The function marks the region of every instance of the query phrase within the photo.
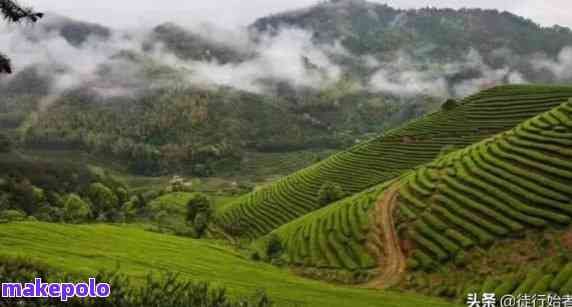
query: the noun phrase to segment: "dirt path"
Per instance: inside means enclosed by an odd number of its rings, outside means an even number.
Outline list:
[[[401,248],[399,239],[396,232],[394,217],[394,213],[398,203],[397,198],[399,195],[399,181],[390,187],[384,194],[382,198],[377,202],[374,214],[374,226],[370,238],[374,240],[370,245],[375,245],[383,251],[377,253],[377,259],[381,274],[370,282],[366,284],[366,287],[384,289],[392,286],[398,283],[401,279],[406,269],[406,259]]]

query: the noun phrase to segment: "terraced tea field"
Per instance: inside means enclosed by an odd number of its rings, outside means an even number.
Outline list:
[[[295,265],[346,270],[367,269],[377,266],[374,258],[385,256],[383,249],[385,243],[372,226],[375,216],[373,209],[376,203],[385,197],[389,187],[399,182],[398,206],[395,219],[397,234],[408,262],[408,269],[429,269],[437,267],[441,262],[453,259],[467,249],[477,246],[485,246],[501,239],[513,236],[535,228],[567,226],[572,220],[572,102],[567,102],[558,107],[533,118],[508,131],[447,155],[404,174],[400,177],[314,212],[287,224],[274,231],[282,240],[287,250],[288,261]]]
[[[552,109],[572,97],[572,87],[542,86],[502,86],[478,93],[463,100],[456,107],[431,114],[377,138],[357,145],[345,151],[340,152],[319,163],[290,175],[260,190],[247,195],[224,207],[216,212],[217,223],[228,230],[239,224],[241,235],[252,238],[266,234],[284,224],[319,208],[317,197],[318,191],[323,184],[330,182],[339,184],[346,193],[354,194],[394,178],[406,171],[433,160],[448,146],[462,148],[510,129],[522,122],[538,114]]]
[[[309,150],[305,151],[298,151],[281,153],[268,153],[250,152],[246,153],[241,164],[241,177],[246,176],[252,176],[256,179],[277,178],[284,176],[314,164],[321,157],[327,156],[335,151],[329,150],[316,151]]]
[[[274,232],[280,237],[288,252],[288,260],[290,264],[309,267],[355,270],[376,268],[377,264],[375,260],[368,252],[365,244],[368,231],[370,227],[370,212],[382,188],[376,188],[346,199],[319,210],[315,211],[282,226]]]
[[[567,103],[528,121],[508,132],[448,155],[442,159],[421,168],[403,180],[400,192],[400,212],[402,221],[397,228],[401,230],[402,238],[412,240],[416,247],[412,254],[411,267],[429,267],[435,262],[451,259],[462,250],[473,245],[486,245],[496,239],[516,234],[532,227],[543,227],[569,224],[572,220],[572,103]]]
[[[468,289],[477,293],[494,293],[498,297],[511,294],[515,295],[555,293],[561,296],[569,295],[572,291],[572,263],[568,263],[557,271],[549,271],[536,268],[529,270],[528,274],[521,276],[514,276],[490,277],[484,282],[482,286],[472,289]]]

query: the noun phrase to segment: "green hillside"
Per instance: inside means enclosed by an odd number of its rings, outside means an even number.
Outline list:
[[[512,128],[521,122],[561,104],[572,96],[572,87],[544,86],[501,86],[471,96],[457,103],[452,102],[443,106],[443,110],[423,117],[400,128],[392,130],[384,135],[357,145],[347,150],[335,154],[319,163],[290,175],[258,191],[247,195],[217,211],[217,222],[226,229],[236,232],[238,227],[241,236],[256,237],[265,234],[282,225],[320,207],[317,201],[318,191],[323,184],[331,182],[340,185],[345,192],[353,194],[396,177],[405,171],[433,160],[444,150],[455,148],[462,148]]]
[[[378,267],[383,274],[388,258],[388,242],[381,236],[384,225],[379,224],[379,211],[373,209],[380,206],[391,194],[390,185],[397,193],[394,221],[397,234],[395,239],[399,244],[398,257],[406,258],[408,271],[436,271],[444,263],[451,263],[455,270],[468,260],[466,256],[474,247],[485,248],[493,243],[502,246],[506,239],[521,238],[531,231],[541,229],[545,231],[567,229],[572,219],[572,102],[566,102],[519,125],[513,129],[449,154],[404,174],[399,179],[388,182],[300,218],[275,230],[285,248],[287,261],[293,265],[353,271]],[[557,276],[553,273],[544,282],[552,281]],[[533,251],[522,251],[527,258]],[[480,258],[491,258],[492,255],[485,254]],[[455,295],[460,297],[462,286]],[[566,280],[558,283],[562,288]]]
[[[568,102],[559,107],[532,119],[505,133],[451,154],[416,171],[401,181],[399,214],[402,222],[397,225],[403,239],[415,242],[411,265],[427,266],[434,262],[454,258],[462,249],[474,245],[486,245],[497,239],[517,234],[531,227],[553,227],[570,224],[572,215],[572,159],[572,104]]]
[[[152,233],[133,227],[122,227],[105,225],[79,226],[37,223],[0,224],[0,243],[1,249],[0,256],[23,256],[43,262],[57,269],[75,273],[90,274],[102,269],[111,270],[119,264],[122,272],[136,278],[143,278],[148,271],[161,271],[168,270],[178,272],[184,277],[199,280],[211,281],[227,287],[233,294],[247,294],[258,288],[264,288],[272,298],[279,302],[278,306],[291,306],[297,304],[306,304],[310,306],[400,306],[453,306],[452,304],[415,295],[406,295],[399,293],[375,291],[330,285],[297,277],[284,270],[265,264],[251,262],[242,258],[230,249],[208,242]]]

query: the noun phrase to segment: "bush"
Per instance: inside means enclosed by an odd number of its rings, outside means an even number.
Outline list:
[[[266,247],[266,253],[269,259],[276,259],[280,257],[283,253],[283,249],[281,241],[278,235],[277,235],[273,233],[269,235],[268,241]]]
[[[345,198],[345,193],[340,185],[335,183],[327,182],[321,186],[318,192],[318,204],[322,207],[339,200]]]
[[[88,196],[93,206],[93,210],[96,216],[108,214],[111,211],[118,209],[119,205],[119,201],[117,197],[111,189],[100,183],[94,183],[89,186],[88,192]]]
[[[26,215],[24,212],[17,210],[5,210],[0,212],[0,222],[4,222],[5,223],[10,222],[14,222],[23,221],[26,219]]]
[[[0,134],[0,153],[6,153],[11,151],[12,149],[12,141],[5,135],[1,133]]]
[[[454,109],[458,107],[459,105],[458,101],[454,99],[447,99],[443,104],[441,107],[441,109],[445,111],[449,111]]]
[[[91,212],[89,204],[84,201],[81,197],[75,194],[68,194],[64,199],[64,220],[69,223],[74,223],[83,222],[87,220]]]
[[[204,212],[199,212],[195,217],[195,218],[192,224],[193,224],[195,230],[198,237],[202,237],[205,233],[208,226],[209,218],[208,214]]]
[[[193,221],[197,215],[197,214],[202,213],[207,213],[209,216],[212,211],[210,200],[206,194],[202,193],[194,193],[187,203],[187,221]]]
[[[187,222],[193,225],[196,233],[201,238],[205,233],[209,223],[212,215],[212,211],[211,202],[207,195],[200,193],[194,193],[187,203]]]
[[[115,190],[115,194],[116,194],[120,203],[123,204],[129,201],[129,193],[126,188],[120,187]]]

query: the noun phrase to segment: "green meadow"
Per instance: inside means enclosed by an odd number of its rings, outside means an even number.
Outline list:
[[[203,240],[197,240],[149,232],[133,226],[93,225],[70,225],[29,222],[0,224],[0,256],[9,257],[25,257],[40,261],[58,270],[88,275],[101,270],[114,270],[119,266],[120,271],[136,279],[141,279],[149,272],[159,272],[168,271],[179,272],[183,278],[208,281],[227,288],[231,293],[238,295],[249,295],[256,289],[264,289],[279,306],[381,306],[386,307],[441,306],[446,307],[455,305],[444,301],[412,294],[363,289],[347,286],[338,286],[295,276],[285,269],[281,269],[264,263],[249,261],[229,248]]]

